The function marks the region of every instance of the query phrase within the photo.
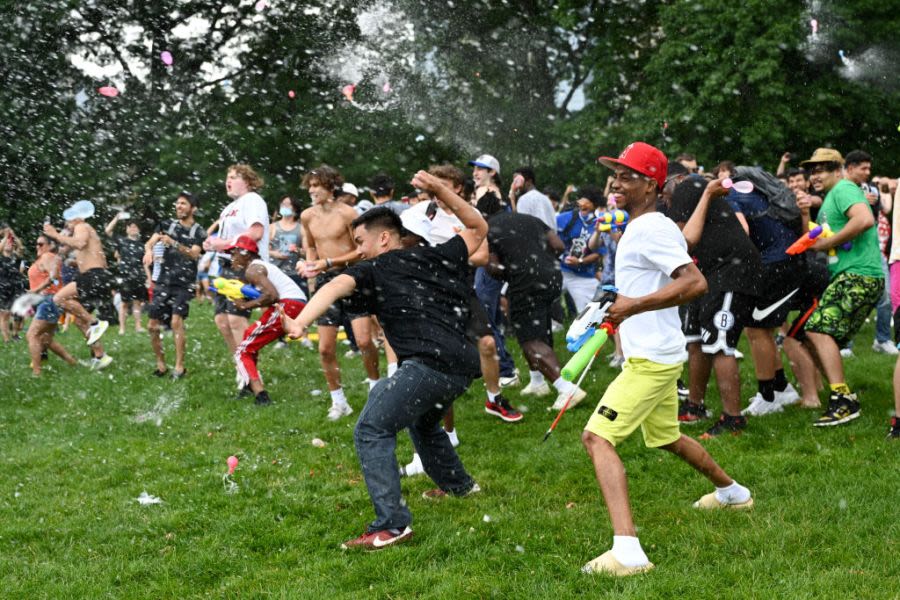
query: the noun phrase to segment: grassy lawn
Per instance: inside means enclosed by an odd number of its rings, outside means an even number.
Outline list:
[[[260,365],[275,405],[257,410],[249,400],[234,401],[234,368],[214,328],[209,305],[194,305],[189,321],[189,377],[178,382],[151,377],[155,365],[146,335],[119,336],[113,326],[103,340],[116,361],[101,374],[68,366],[52,356],[42,378],[31,379],[24,342],[0,347],[0,444],[4,474],[0,488],[0,596],[12,598],[177,598],[186,597],[389,598],[900,598],[900,445],[884,440],[892,403],[892,357],[871,353],[872,325],[856,339],[856,358],[846,361],[849,382],[862,401],[863,416],[847,426],[819,429],[810,426],[816,413],[790,407],[784,414],[754,419],[744,435],[705,442],[715,458],[756,496],[756,508],[750,513],[698,513],[690,503],[713,489],[703,478],[669,455],[643,448],[639,433],[621,447],[642,544],[657,568],[652,574],[620,580],[579,574],[581,565],[610,547],[612,534],[589,461],[578,440],[591,408],[615,373],[608,366],[596,366],[586,379],[590,399],[565,416],[548,443],[539,443],[552,418],[546,401],[530,400],[524,422],[509,426],[483,412],[483,386],[479,381],[455,404],[463,461],[485,491],[473,497],[433,503],[420,498],[430,483],[425,476],[404,480],[404,491],[414,516],[415,538],[404,546],[370,554],[340,551],[340,543],[361,533],[373,514],[353,448],[352,429],[366,393],[360,360],[341,358],[345,387],[357,414],[333,424],[324,419],[330,402],[315,352],[297,346],[264,349]],[[221,478],[231,453],[241,458],[235,477],[240,492],[226,495]],[[88,355],[82,340],[71,331],[59,338],[82,359]],[[756,393],[751,363],[742,364],[743,397]],[[412,457],[409,439],[401,435],[397,454],[403,464]],[[163,500],[145,507],[135,500],[144,491]],[[712,387],[706,403],[718,411],[718,394]],[[310,444],[317,436],[328,443],[324,449]],[[528,371],[514,343],[519,369]],[[515,405],[522,402],[515,390],[508,394]],[[683,431],[699,435],[703,425]]]

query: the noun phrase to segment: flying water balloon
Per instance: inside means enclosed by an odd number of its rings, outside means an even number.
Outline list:
[[[810,25],[812,32],[813,35],[816,35],[818,31],[818,22],[815,18],[810,20]]]
[[[385,82],[382,88],[383,93],[387,94],[391,92],[392,90],[391,86],[389,82]]]
[[[238,458],[233,455],[228,457],[227,462],[228,470],[228,474],[231,475],[233,474],[239,462]]]
[[[740,193],[747,194],[752,192],[754,188],[753,183],[749,181],[745,181],[733,182],[731,178],[727,178],[722,181],[722,187],[726,189],[733,189]]]
[[[119,91],[116,87],[112,86],[102,86],[97,89],[98,93],[104,96],[109,97],[115,97],[119,95]]]
[[[342,93],[347,100],[352,103],[353,101],[353,96],[356,88],[356,84],[348,84],[342,88]]]
[[[160,53],[160,58],[165,65],[170,66],[173,64],[173,58],[172,54],[168,51],[164,51]]]
[[[268,7],[268,2],[265,0],[259,0],[255,5],[255,10],[258,12],[264,11],[263,10]]]
[[[290,99],[294,99],[296,96],[296,94],[294,90],[289,90],[288,95],[288,96]]]
[[[234,494],[238,492],[239,488],[237,484],[233,479],[232,476],[239,462],[236,456],[232,455],[227,458],[228,471],[222,476],[224,490],[228,494]]]

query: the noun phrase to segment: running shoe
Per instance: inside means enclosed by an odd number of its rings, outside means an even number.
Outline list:
[[[342,403],[333,403],[328,412],[327,417],[329,421],[338,421],[342,416],[347,416],[353,413],[352,407],[348,403],[344,402]]]
[[[524,396],[527,395],[533,395],[539,397],[548,395],[552,393],[551,389],[546,380],[536,386],[533,381],[521,390],[520,394]]]
[[[687,399],[689,396],[689,391],[687,387],[681,379],[677,379],[677,391],[679,398],[683,399]]]
[[[891,418],[890,424],[890,428],[887,437],[889,439],[900,439],[900,417],[895,416]]]
[[[679,407],[678,418],[679,422],[687,424],[695,423],[702,420],[709,418],[711,415],[710,411],[706,408],[704,403],[697,404],[685,399],[679,402]]]
[[[588,395],[582,388],[575,387],[574,391],[568,405],[568,410],[574,407],[579,403]],[[565,393],[560,393],[552,406],[552,410],[561,410],[566,404],[569,394]]]
[[[474,483],[470,489],[464,493],[456,495],[454,494],[447,494],[449,493],[439,488],[428,490],[422,493],[422,497],[427,500],[438,500],[446,497],[449,495],[459,498],[467,497],[480,492],[481,489],[478,483]]]
[[[822,416],[812,424],[817,427],[834,426],[848,422],[860,416],[861,412],[860,405],[855,394],[849,394],[849,395],[832,392],[830,396],[828,408]]]
[[[255,395],[255,402],[254,402],[256,406],[267,406],[272,404],[272,401],[266,390],[262,390],[262,391]]]
[[[800,395],[799,393],[792,384],[788,383],[786,388],[782,391],[775,391],[775,402],[782,406],[787,406],[795,404],[800,401]]]
[[[412,461],[407,465],[400,467],[400,477],[410,477],[425,474],[425,471],[420,456],[415,452]]]
[[[875,341],[873,341],[872,350],[877,353],[882,353],[896,356],[900,351],[897,346],[888,340],[881,342]]]
[[[499,379],[499,383],[502,388],[517,386],[520,382],[518,369],[515,369],[512,375],[507,377],[501,376]]]
[[[840,354],[842,358],[855,358],[855,355],[852,348],[846,347],[848,348],[843,348],[840,350]]]
[[[509,423],[521,421],[523,416],[520,412],[510,405],[508,401],[501,395],[498,395],[495,402],[486,401],[485,406],[486,413],[499,417],[502,420]]]
[[[92,345],[98,341],[107,330],[109,326],[108,321],[100,320],[90,326],[87,332],[87,345]]]
[[[91,359],[90,366],[91,371],[99,371],[104,369],[110,365],[113,361],[113,358],[109,354],[104,354],[103,356],[98,358],[96,357]]]
[[[179,372],[180,371],[174,371],[173,369],[172,375],[172,379],[174,380],[178,380],[184,378],[187,374],[187,370],[185,367],[185,369]]]
[[[342,549],[359,549],[372,551],[381,549],[407,541],[413,537],[413,530],[407,526],[403,530],[397,529],[388,529],[369,533],[367,532],[354,539],[344,542],[341,546]]]
[[[628,567],[619,562],[613,555],[611,550],[599,556],[587,563],[582,567],[581,572],[585,574],[603,574],[617,576],[628,576],[643,573],[649,571],[655,567],[652,562],[645,565],[636,567]]]
[[[771,401],[767,401],[759,392],[751,398],[748,407],[741,412],[742,415],[761,416],[783,412],[783,406],[777,401],[777,397]]]
[[[693,504],[693,508],[709,510],[721,509],[742,510],[747,510],[752,508],[754,504],[752,497],[746,501],[741,503],[733,503],[721,502],[714,491],[702,497]]]
[[[168,369],[162,370],[158,368],[153,371],[153,376],[160,378],[167,376],[169,372]]]
[[[734,416],[723,413],[718,421],[708,430],[700,436],[700,440],[706,440],[714,438],[724,433],[730,432],[733,435],[740,435],[741,431],[746,428],[747,421],[745,416]]]

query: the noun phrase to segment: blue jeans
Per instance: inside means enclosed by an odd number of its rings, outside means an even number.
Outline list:
[[[515,364],[505,345],[505,337],[503,331],[503,315],[500,306],[500,300],[503,283],[489,275],[483,267],[479,267],[476,271],[475,278],[475,290],[478,298],[485,310],[495,340],[496,348],[499,359],[499,372],[501,377],[512,377],[515,373]]]
[[[415,449],[422,461],[425,471],[442,490],[455,495],[463,495],[476,483],[466,471],[448,437],[439,423],[456,398],[467,390],[471,382],[469,377],[442,373],[414,360],[405,360],[393,376],[382,380],[371,390],[354,432],[354,439],[363,474],[377,518],[368,527],[369,533],[391,528],[402,529],[411,524],[412,518],[409,510],[402,498],[399,469],[395,454],[397,434],[407,427]]]
[[[876,307],[876,316],[875,339],[878,343],[883,343],[891,340],[891,323],[892,311],[890,293],[890,275],[886,257],[882,254],[882,265],[885,278],[884,296]]]

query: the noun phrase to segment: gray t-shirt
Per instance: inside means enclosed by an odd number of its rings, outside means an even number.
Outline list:
[[[556,230],[556,215],[553,209],[551,201],[547,196],[535,189],[532,189],[518,199],[516,206],[516,212],[533,216],[539,219],[550,229]]]

